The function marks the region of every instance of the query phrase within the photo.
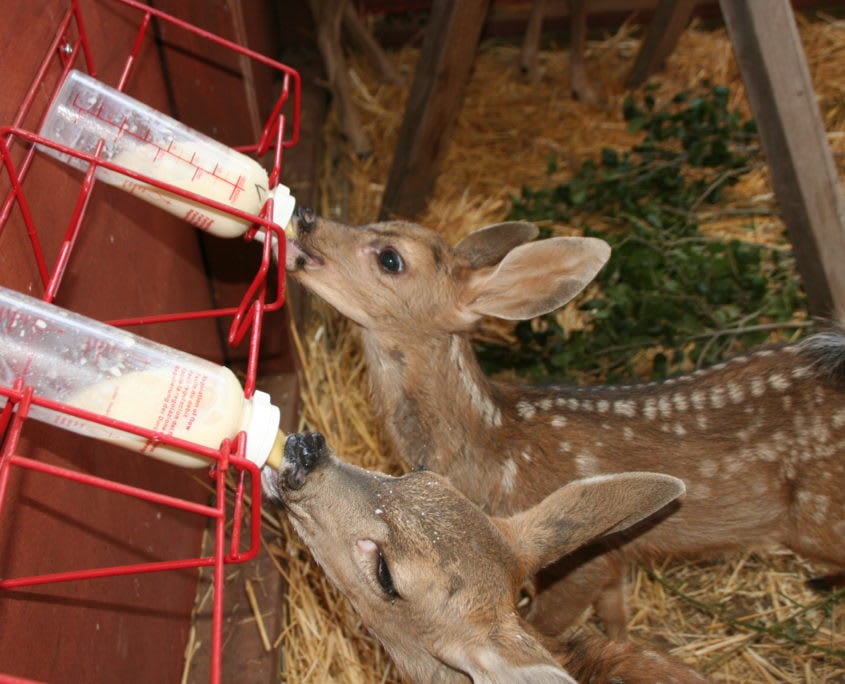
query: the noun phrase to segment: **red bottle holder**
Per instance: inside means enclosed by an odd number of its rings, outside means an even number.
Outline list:
[[[188,568],[213,567],[213,593],[210,681],[220,682],[223,620],[224,565],[253,559],[260,547],[261,482],[258,468],[245,458],[245,433],[215,450],[37,397],[30,388],[20,383],[13,387],[0,386],[0,397],[5,397],[5,406],[0,412],[0,515],[14,521],[14,510],[4,510],[11,468],[22,468],[202,516],[214,522],[215,542],[212,556],[68,571],[0,580],[0,589],[9,590],[50,583]],[[284,263],[284,229],[272,222],[272,198],[256,217],[46,140],[21,125],[35,117],[32,104],[45,89],[46,73],[59,62],[61,74],[56,87],[73,67],[97,75],[78,0],[71,0],[70,8],[61,19],[45,55],[11,125],[0,127],[0,154],[9,189],[0,206],[0,234],[7,228],[12,211],[17,210],[22,218],[44,290],[43,299],[51,302],[57,294],[78,238],[84,228],[89,199],[95,183],[94,174],[99,165],[255,223],[243,238],[251,241],[260,227],[277,238],[280,263]],[[17,453],[21,431],[31,405],[41,405],[58,412],[99,422],[212,459],[210,474],[215,490],[215,504],[206,505],[29,459]],[[299,75],[294,69],[135,0],[111,0],[136,12],[139,28],[115,89],[122,90],[138,62],[141,49],[155,22],[188,33],[277,71],[281,91],[257,143],[235,149],[261,157],[273,151],[270,188],[280,181],[284,151],[298,142],[301,87]],[[35,143],[40,143],[90,163],[54,263],[49,264],[30,208],[26,180],[35,152]],[[237,307],[137,316],[108,321],[116,327],[220,317],[232,318],[227,341],[234,347],[248,338],[248,358],[244,392],[248,398],[254,393],[263,316],[284,306],[284,277],[268,278],[273,262],[271,239],[263,243],[261,263]],[[236,483],[227,503],[227,480]],[[0,674],[0,681],[26,681]]]

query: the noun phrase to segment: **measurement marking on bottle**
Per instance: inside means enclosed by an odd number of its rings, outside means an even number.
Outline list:
[[[173,149],[173,141],[169,142],[166,147],[152,141],[150,129],[145,130],[142,135],[129,129],[127,125],[127,120],[124,115],[120,122],[110,118],[104,114],[104,107],[101,102],[97,107],[95,102],[90,107],[86,107],[81,101],[79,92],[76,92],[71,101],[71,106],[78,111],[93,117],[116,130],[114,140],[118,140],[122,136],[128,136],[154,148],[153,162],[157,162],[166,155],[194,168],[192,180],[197,180],[205,173],[219,182],[231,186],[229,197],[234,202],[244,189],[245,179],[241,174],[233,181],[219,174],[219,164],[215,164],[213,169],[202,168],[195,151],[189,157],[181,155]]]

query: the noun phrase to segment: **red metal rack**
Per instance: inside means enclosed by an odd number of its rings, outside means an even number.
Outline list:
[[[68,571],[0,579],[0,589],[9,590],[49,583],[188,568],[212,567],[214,571],[211,658],[211,682],[220,682],[223,614],[223,569],[226,564],[244,562],[254,557],[259,550],[261,484],[258,469],[244,457],[245,433],[215,450],[40,398],[20,382],[14,387],[0,386],[0,397],[6,398],[0,413],[0,514],[13,520],[15,511],[3,510],[11,468],[22,468],[203,516],[214,522],[215,548],[212,556]],[[45,89],[45,74],[59,62],[62,75],[55,88],[72,68],[81,69],[96,77],[97,72],[78,0],[70,0],[70,6],[60,21],[43,60],[11,124],[0,128],[0,157],[10,190],[0,205],[0,234],[8,227],[10,215],[16,210],[22,218],[43,288],[43,300],[54,301],[86,219],[97,167],[102,166],[254,223],[244,238],[251,241],[260,228],[276,238],[283,264],[284,237],[282,228],[272,222],[272,199],[267,202],[258,216],[246,214],[157,180],[48,141],[22,126],[25,120],[38,119],[37,131],[44,116],[32,111],[35,100]],[[205,505],[26,458],[17,452],[21,433],[31,405],[39,405],[58,412],[104,424],[207,457],[213,464],[209,472],[215,488],[214,504]],[[272,151],[271,189],[280,181],[284,151],[297,143],[299,132],[301,85],[299,75],[294,69],[135,0],[111,0],[137,13],[138,29],[115,88],[122,91],[139,58],[141,48],[156,23],[186,32],[277,71],[281,90],[256,144],[236,148],[259,158]],[[248,339],[248,358],[244,390],[247,397],[254,393],[263,316],[285,304],[284,277],[268,278],[273,267],[272,240],[264,239],[260,265],[237,307],[185,312],[144,314],[108,321],[115,326],[127,326],[222,317],[232,319],[227,339],[233,347]],[[45,145],[90,163],[54,263],[48,261],[31,209],[35,192],[27,193],[26,179],[36,151],[34,143]],[[227,480],[235,482],[233,501],[227,504]]]

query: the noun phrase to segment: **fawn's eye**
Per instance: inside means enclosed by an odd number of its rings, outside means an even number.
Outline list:
[[[394,585],[392,577],[387,563],[380,548],[378,552],[377,569],[377,578],[380,585],[387,596],[392,599],[398,598],[399,595]]]
[[[378,263],[385,272],[394,274],[403,273],[405,266],[404,261],[400,255],[395,249],[389,247],[381,250],[377,255]]]

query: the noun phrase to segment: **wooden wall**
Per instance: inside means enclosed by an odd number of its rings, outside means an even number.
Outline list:
[[[198,571],[190,570],[46,585],[38,588],[0,591],[0,673],[52,683],[173,682],[180,681]],[[15,469],[0,517],[0,577],[7,578],[58,571],[198,556],[205,519],[59,479]],[[80,237],[55,303],[99,319],[212,308],[218,275],[209,279],[203,247],[195,230],[182,221],[102,183],[95,188]],[[27,420],[18,454],[191,500],[206,501],[207,470],[185,470]],[[0,125],[10,124],[69,0],[6,0],[0,27],[0,70],[4,82],[0,105]],[[212,120],[225,120],[225,141],[252,142],[250,118],[237,119],[245,101],[244,89],[231,86],[242,78],[237,66],[208,62],[181,70],[178,94],[183,107],[199,105],[200,113],[189,123],[214,136]],[[78,191],[81,175],[49,159],[37,156],[24,187],[50,263],[55,259]],[[114,85],[137,30],[139,14],[110,0],[80,0],[100,80]],[[19,212],[15,209],[0,233],[0,285],[41,296],[43,289]],[[137,333],[219,362],[232,355],[223,348],[215,320],[137,327]],[[148,39],[127,86],[128,93],[165,112],[173,102],[158,47]],[[230,298],[244,286],[243,274],[252,266],[256,247],[232,240],[226,247],[232,271],[223,277]],[[197,24],[207,20],[234,25],[230,2],[193,0],[171,4],[173,13],[193,12]],[[266,14],[269,3],[251,3],[249,26],[273,26]],[[39,90],[33,115],[24,123],[33,128],[50,88]],[[0,197],[5,197],[9,187],[8,175],[0,171]],[[275,343],[276,355],[290,359],[283,339]],[[215,98],[194,98],[191,92],[216,90]],[[263,31],[262,48],[272,48],[272,36]],[[57,81],[58,65],[48,73],[48,83]],[[259,84],[264,97],[272,84]]]

